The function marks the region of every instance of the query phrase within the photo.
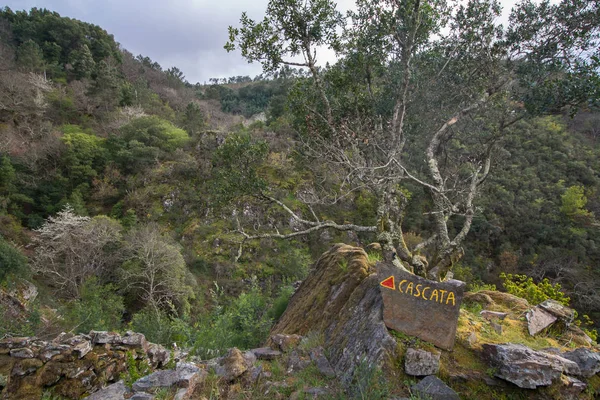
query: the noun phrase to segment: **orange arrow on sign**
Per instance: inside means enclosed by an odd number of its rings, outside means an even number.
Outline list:
[[[394,277],[393,275],[380,282],[381,287],[382,286],[393,290],[395,290],[395,286]]]

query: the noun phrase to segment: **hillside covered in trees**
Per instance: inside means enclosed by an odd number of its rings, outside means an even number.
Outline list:
[[[589,78],[598,72],[598,59],[579,65],[565,85],[554,77],[569,74],[558,63],[547,63],[550,72],[532,68],[524,59],[506,61],[507,53],[494,44],[502,35],[482,17],[496,10],[492,2],[474,1],[457,12],[456,25],[444,42],[427,45],[441,28],[443,18],[425,13],[428,33],[404,23],[415,48],[412,58],[383,36],[374,38],[381,51],[397,52],[400,58],[390,61],[361,42],[365,37],[334,38],[336,15],[324,1],[332,15],[314,17],[323,32],[311,34],[317,46],[332,38],[341,53],[339,64],[318,68],[310,59],[311,47],[268,48],[268,29],[242,17],[242,28],[232,28],[229,49],[241,48],[244,57],[264,63],[264,76],[215,78],[207,85],[189,83],[177,66],[166,69],[147,57],[131,55],[103,28],[43,10],[15,11],[5,8],[0,13],[0,280],[6,293],[32,281],[40,293],[27,312],[16,317],[3,302],[0,335],[51,337],[62,331],[135,330],[154,342],[184,346],[203,358],[219,354],[229,347],[258,347],[286,306],[295,282],[303,279],[320,254],[337,241],[364,247],[378,241],[385,250],[372,256],[385,259],[388,232],[397,262],[414,272],[442,278],[448,270],[472,287],[493,284],[503,291],[501,274],[524,274],[536,281],[559,285],[576,309],[600,323],[600,143],[599,82]],[[598,44],[598,4],[587,6],[571,1],[581,17],[576,27],[558,16],[555,25],[581,34],[579,43],[556,43],[560,51]],[[482,92],[486,104],[440,133],[434,149],[424,131],[432,130],[442,117],[451,121],[456,112],[449,104],[465,107]],[[381,176],[379,164],[391,129],[404,130],[402,161]],[[524,48],[538,40],[517,26],[505,36]],[[286,52],[307,55],[305,67],[283,62]],[[505,88],[507,75],[541,83],[533,90],[517,79]],[[362,13],[383,16],[384,9],[360,9],[354,17],[364,22]],[[468,51],[449,54],[456,64],[439,57],[451,48]],[[479,35],[489,36],[488,47],[477,48]],[[427,177],[433,159],[441,176]],[[389,181],[383,195],[370,185]],[[272,8],[270,25],[277,26],[278,10]],[[436,91],[457,94],[455,99],[438,97]],[[493,58],[481,71],[481,56]],[[543,19],[544,10],[520,10],[532,13]],[[440,240],[441,223],[448,240]]]

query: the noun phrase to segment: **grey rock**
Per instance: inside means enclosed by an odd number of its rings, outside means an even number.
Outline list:
[[[563,385],[558,388],[560,395],[561,400],[575,400],[580,399],[580,394],[587,388],[587,384],[575,378],[567,376],[563,376],[562,381]]]
[[[85,366],[79,366],[73,365],[72,368],[69,368],[66,373],[65,376],[70,379],[75,379],[79,377],[87,371],[89,369]]]
[[[204,376],[205,371],[201,369],[195,365],[191,363],[182,362],[178,362],[176,366],[176,371],[179,375],[179,379],[178,382],[179,384],[187,387],[192,381],[197,380],[199,376]]]
[[[120,400],[125,399],[125,395],[128,393],[128,389],[125,385],[123,381],[121,380],[98,391],[85,398],[88,400]]]
[[[190,390],[183,389],[179,389],[175,394],[173,398],[173,400],[185,400],[189,399],[191,394],[189,391]]]
[[[247,351],[242,354],[242,355],[245,361],[248,366],[253,365],[255,362],[256,364],[257,359],[256,355],[251,351]]]
[[[581,394],[585,389],[588,385],[580,380],[566,375],[562,377],[562,385],[558,387],[558,392],[559,390],[561,400],[576,400],[581,398]]]
[[[8,350],[17,348],[21,348],[26,347],[29,343],[31,339],[32,338],[24,337],[11,337],[9,338],[5,338],[0,340],[0,349],[8,349]]]
[[[16,363],[12,369],[11,376],[23,376],[31,374],[37,371],[43,364],[41,360],[33,358],[24,359]]]
[[[136,347],[146,348],[147,346],[147,342],[144,334],[139,333],[135,333],[131,331],[127,331],[125,335],[122,338],[122,344],[129,346]]]
[[[491,311],[487,310],[483,310],[479,313],[483,318],[489,321],[494,320],[503,320],[507,317],[507,313]]]
[[[67,343],[72,346],[72,349],[76,355],[80,358],[82,358],[88,353],[92,350],[93,346],[91,341],[86,337],[82,335],[78,335],[71,338],[67,340]]]
[[[39,358],[45,362],[51,360],[55,356],[61,354],[67,354],[71,352],[71,346],[64,344],[56,344],[50,343],[44,348],[40,351]]]
[[[499,345],[489,344],[484,344],[482,347],[484,355],[489,361],[492,367],[495,368],[495,376],[513,383],[521,388],[534,389],[540,386],[548,386],[558,379],[563,373],[571,375],[578,375],[581,373],[578,365],[574,362],[560,356],[533,350],[523,345],[517,344],[503,344]]]
[[[405,371],[408,375],[417,376],[421,376],[434,375],[438,373],[440,365],[439,363],[440,359],[440,353],[436,354],[420,349],[409,348],[406,353],[405,360]]]
[[[526,318],[528,322],[528,330],[530,335],[533,336],[537,334],[557,321],[557,317],[538,306],[537,306],[529,310],[526,314]]]
[[[329,393],[326,389],[318,387],[313,387],[315,388],[309,388],[304,390],[304,393],[313,398],[317,398],[320,396],[325,396]]]
[[[171,357],[170,351],[166,349],[162,346],[157,344],[149,343],[146,353],[151,363],[154,367],[160,367],[166,365],[169,361]]]
[[[256,383],[259,379],[263,371],[263,369],[262,365],[259,365],[252,368],[249,377],[249,383],[254,384],[252,383]]]
[[[228,351],[227,355],[219,359],[217,364],[214,368],[216,374],[221,377],[226,381],[232,381],[246,372],[252,365],[249,365],[242,352],[238,348],[233,348]]]
[[[263,347],[265,348],[258,348],[250,350],[256,357],[257,358],[263,360],[273,360],[281,356],[282,354],[279,350],[274,350],[268,347]]]
[[[314,349],[311,349],[310,353],[310,357],[317,367],[320,372],[325,376],[329,378],[333,378],[337,375],[335,371],[326,357],[325,357],[323,348],[320,346]]]
[[[438,378],[432,375],[426,377],[418,383],[411,387],[411,392],[424,399],[437,400],[460,400],[460,396],[455,392],[442,381]]]
[[[179,379],[179,374],[174,370],[160,370],[139,379],[133,383],[132,388],[135,391],[149,391],[157,388],[170,387],[174,386],[178,383]]]
[[[174,370],[160,370],[139,379],[132,386],[132,390],[140,392],[151,392],[158,388],[169,388],[173,387],[185,389],[188,397],[192,393],[196,385],[204,380],[207,375],[206,371],[202,370],[193,364],[189,363],[179,362]]]
[[[501,335],[503,331],[502,325],[494,321],[490,321],[490,325],[498,335]]]
[[[390,334],[383,320],[383,300],[379,287],[380,280],[377,275],[373,274],[362,281],[351,294],[347,302],[351,307],[346,307],[341,311],[352,315],[341,327],[338,323],[331,323],[324,332],[326,340],[324,345],[328,350],[329,360],[335,371],[343,371],[340,376],[342,384],[346,386],[350,384],[355,370],[362,363],[382,366],[396,350],[396,341]]]
[[[281,351],[286,352],[295,348],[296,348],[302,339],[302,336],[298,335],[276,334],[271,336],[271,341],[278,346]]]
[[[66,343],[68,339],[69,339],[75,336],[73,333],[69,333],[61,332],[56,338],[52,340],[52,343],[60,344],[61,343]]]
[[[305,357],[301,356],[297,351],[292,351],[288,357],[287,366],[287,373],[289,374],[303,370],[311,364],[311,361]]]
[[[16,348],[10,350],[10,355],[11,357],[20,358],[32,358],[35,356],[34,355],[33,351],[29,348]]]
[[[478,340],[477,336],[475,332],[471,332],[467,338],[466,340],[467,344],[469,347],[473,347],[477,342]]]
[[[552,299],[548,299],[537,306],[541,308],[545,311],[553,315],[564,322],[568,325],[574,320],[575,314],[575,310],[571,308],[567,307],[563,305],[557,301]]]
[[[135,392],[132,397],[129,398],[129,400],[151,400],[155,399],[155,396],[151,394],[143,392]]]
[[[580,376],[588,378],[593,376],[599,372],[600,372],[600,353],[591,350],[586,348],[579,348],[569,352],[562,353],[561,356],[576,363],[579,367],[581,372]]]
[[[121,336],[117,333],[113,332],[101,331],[90,331],[89,335],[91,336],[92,340],[91,340],[93,344],[121,344],[122,342]]]

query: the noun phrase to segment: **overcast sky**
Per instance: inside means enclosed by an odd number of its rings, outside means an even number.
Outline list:
[[[189,82],[204,82],[213,77],[226,77],[240,75],[249,75],[253,77],[262,71],[258,64],[249,64],[240,56],[239,52],[228,53],[222,48],[227,40],[227,27],[238,23],[241,13],[245,11],[255,20],[262,19],[268,0],[254,0],[250,1],[236,0],[135,0],[4,0],[5,4],[14,10],[28,10],[33,7],[46,8],[65,16],[96,24],[108,31],[126,49],[135,55],[142,54],[160,63],[164,69],[175,66],[182,70]],[[354,0],[338,0],[340,11],[344,11],[352,4]],[[500,0],[507,11],[516,0]],[[326,56],[321,56],[321,61],[328,61]]]

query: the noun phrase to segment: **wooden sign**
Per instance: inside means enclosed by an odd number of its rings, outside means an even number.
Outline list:
[[[376,265],[384,307],[384,322],[388,328],[416,337],[431,343],[443,349],[451,350],[454,345],[460,306],[464,293],[465,283],[457,280],[450,280],[442,282],[432,281],[403,271],[390,264],[380,262]]]

